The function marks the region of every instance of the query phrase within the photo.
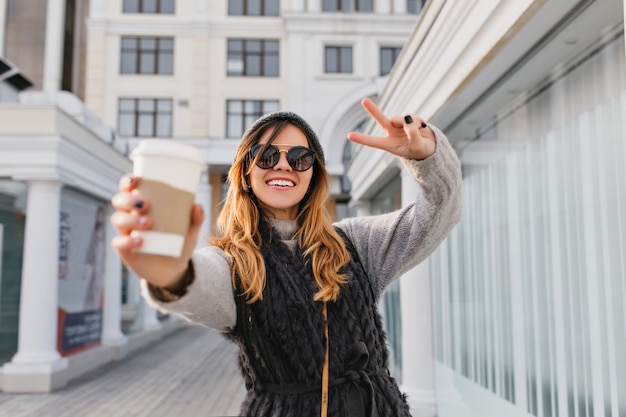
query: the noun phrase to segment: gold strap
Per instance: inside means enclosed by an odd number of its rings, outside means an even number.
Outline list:
[[[327,313],[327,306],[325,302],[324,302],[322,311],[324,320],[325,328],[325,339],[326,343],[325,350],[325,358],[323,370],[322,375],[322,396],[321,413],[321,417],[327,417],[328,403],[328,395],[329,373],[329,335]]]

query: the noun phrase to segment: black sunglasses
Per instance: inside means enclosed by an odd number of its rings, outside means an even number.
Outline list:
[[[261,144],[256,144],[250,148],[250,156],[252,160],[256,160],[256,165],[262,169],[270,169],[276,166],[280,159],[280,152],[286,152],[287,161],[293,170],[300,172],[306,171],[311,168],[315,160],[315,152],[310,149],[303,146],[293,146],[287,150],[280,150],[276,145],[269,145],[257,159],[258,154],[265,145]],[[289,145],[278,145],[281,146],[291,146]]]

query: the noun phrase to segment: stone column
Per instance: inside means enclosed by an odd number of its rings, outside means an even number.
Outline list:
[[[18,350],[10,362],[3,366],[3,391],[8,392],[48,392],[66,385],[67,360],[59,355],[57,348],[58,308],[58,273],[60,201],[62,182],[54,180],[29,181],[22,272],[19,319]]]
[[[43,86],[43,91],[50,93],[58,92],[61,88],[64,38],[63,40],[65,16],[64,14],[65,8],[65,2],[62,0],[47,0],[46,21],[45,46],[44,61]]]
[[[402,326],[402,389],[407,395],[414,417],[432,417],[436,416],[437,409],[434,376],[434,366],[432,324],[430,273],[428,258],[416,267],[404,274],[400,280],[400,291]],[[418,186],[415,180],[403,170],[401,183],[402,191],[402,205],[405,206],[415,200],[417,193]]]
[[[308,0],[307,2],[308,8],[307,12],[320,12],[322,9],[321,4],[322,0]]]
[[[390,0],[388,1],[393,2],[393,13],[396,14],[405,14],[407,13],[407,9],[406,5],[407,1],[405,0]]]
[[[211,215],[212,200],[211,198],[212,188],[209,182],[209,178],[208,171],[203,173],[196,195],[196,203],[201,204],[205,214],[205,219],[201,227],[198,237],[196,248],[201,248],[207,245],[208,239],[211,233],[211,224],[212,220]]]
[[[103,319],[102,344],[106,346],[120,347],[127,343],[127,339],[121,330],[121,275],[122,267],[121,262],[114,249],[108,243],[106,246],[105,287]],[[110,242],[112,238],[117,232],[111,223],[107,221],[106,242]],[[113,209],[110,207],[105,217],[109,219],[112,214]]]
[[[305,11],[305,0],[292,0],[291,5],[291,10],[288,11],[292,12],[301,12]]]
[[[6,18],[7,0],[0,0],[0,56],[4,56],[5,33],[6,31]]]

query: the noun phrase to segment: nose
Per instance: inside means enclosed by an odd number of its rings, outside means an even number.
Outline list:
[[[291,171],[292,169],[287,160],[287,151],[285,150],[280,150],[279,153],[279,159],[278,163],[274,166],[274,170],[282,170]]]

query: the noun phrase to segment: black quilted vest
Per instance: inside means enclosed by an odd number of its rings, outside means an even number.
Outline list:
[[[293,416],[300,417],[320,415],[321,399],[321,378],[325,352],[324,325],[321,303],[312,301],[317,288],[310,267],[304,263],[300,249],[292,252],[266,222],[260,225],[263,238],[262,252],[266,263],[267,278],[262,300],[248,305],[242,295],[236,295],[237,315],[236,328],[226,336],[240,346],[239,363],[248,392],[241,408],[242,416]],[[410,416],[409,408],[394,379],[388,373],[388,354],[385,335],[377,308],[374,290],[350,243],[344,235],[348,247],[353,254],[353,260],[345,270],[350,282],[343,287],[337,301],[328,303],[328,312],[330,351],[328,417],[364,416],[395,417]]]

